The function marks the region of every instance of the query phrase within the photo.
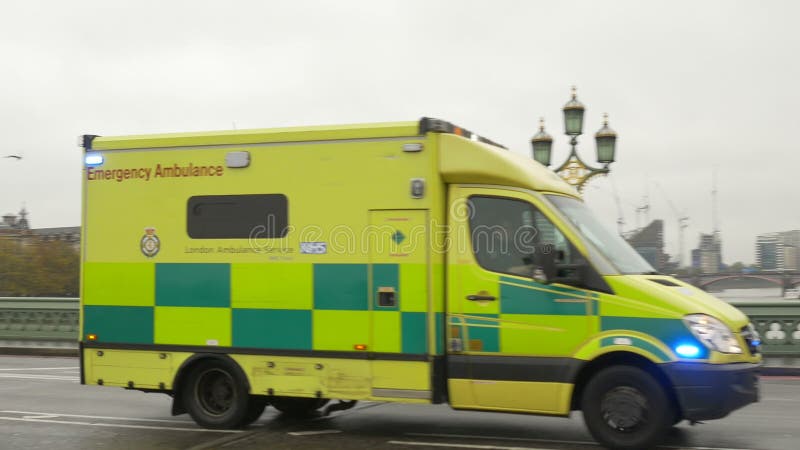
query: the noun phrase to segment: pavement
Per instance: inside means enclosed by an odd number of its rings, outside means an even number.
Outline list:
[[[78,357],[78,344],[74,342],[40,341],[7,341],[0,340],[0,355],[41,356],[64,357]],[[800,355],[796,356],[765,356],[761,374],[767,376],[800,376]]]
[[[764,358],[764,364],[761,370],[761,373],[766,376],[800,376],[800,357],[775,357],[772,356]]]

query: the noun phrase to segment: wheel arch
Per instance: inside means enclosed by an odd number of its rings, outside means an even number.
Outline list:
[[[246,392],[251,392],[251,388],[249,380],[245,372],[239,364],[232,358],[226,354],[198,353],[192,355],[183,362],[177,371],[172,384],[173,399],[171,412],[173,416],[183,414],[187,412],[183,403],[183,396],[181,386],[194,367],[203,361],[214,360],[221,361],[228,365],[234,370],[238,371],[245,383]]]
[[[640,368],[652,376],[663,386],[668,398],[678,412],[682,410],[672,383],[659,364],[638,352],[624,351],[619,350],[605,353],[586,363],[579,369],[573,381],[573,390],[571,398],[570,410],[581,410],[581,401],[585,387],[591,378],[600,371],[608,367],[624,365]]]

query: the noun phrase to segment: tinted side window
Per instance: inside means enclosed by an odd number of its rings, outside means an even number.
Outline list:
[[[544,214],[527,202],[507,198],[474,196],[469,199],[470,214],[469,219],[471,240],[474,253],[479,264],[484,268],[491,271],[531,277],[533,269],[533,256],[537,249],[556,252],[556,264],[573,264],[582,258],[562,233]]]
[[[277,238],[284,237],[288,231],[288,201],[286,196],[282,194],[250,194],[242,195],[193,196],[187,201],[187,231],[190,237],[196,239],[246,239],[251,237],[268,238]]]

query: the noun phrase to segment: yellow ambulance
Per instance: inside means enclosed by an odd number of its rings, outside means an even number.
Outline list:
[[[449,403],[453,408],[561,416],[582,410],[588,429],[600,443],[617,449],[653,446],[675,422],[717,419],[758,399],[759,340],[744,313],[696,288],[655,271],[616,234],[605,230],[573,189],[550,170],[481,136],[442,120],[425,118],[409,122],[110,137],[84,135],[81,298],[81,383],[167,393],[174,397],[172,414],[189,413],[198,424],[211,428],[239,428],[254,422],[268,404],[287,414],[328,413],[353,406],[357,400],[415,403]]]

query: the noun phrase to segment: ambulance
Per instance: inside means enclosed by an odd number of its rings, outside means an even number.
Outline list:
[[[610,448],[645,448],[657,444],[673,424],[718,419],[758,399],[759,339],[745,314],[695,287],[656,272],[618,235],[605,229],[572,187],[539,163],[447,121],[427,118],[408,122],[109,137],[84,134],[79,141],[84,151],[81,268],[81,383],[172,395],[172,414],[188,413],[203,428],[243,428],[258,419],[267,405],[292,415],[325,414],[352,407],[357,401],[448,404],[454,409],[564,416],[579,410],[595,440]]]

